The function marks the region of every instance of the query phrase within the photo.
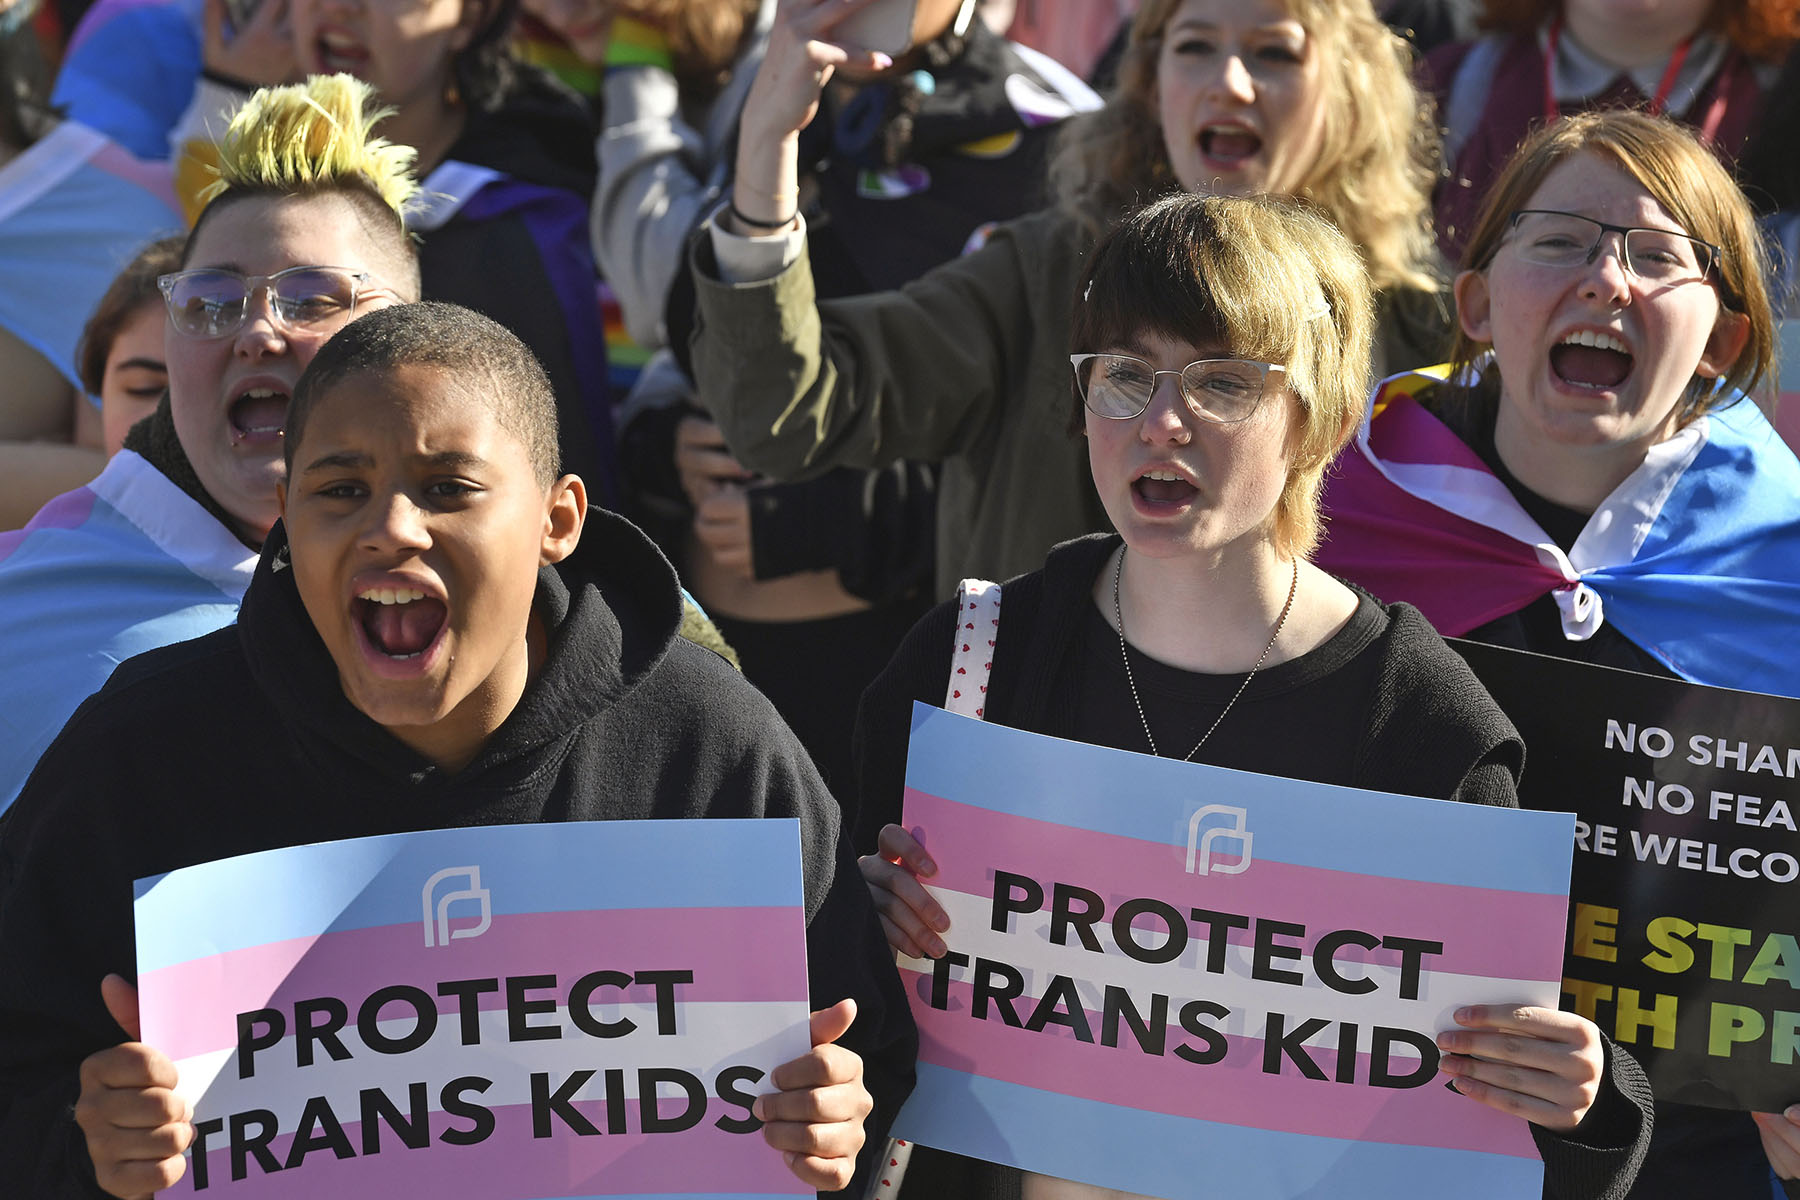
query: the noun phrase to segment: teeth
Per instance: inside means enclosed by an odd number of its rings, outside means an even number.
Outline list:
[[[1182,477],[1177,473],[1169,471],[1156,470],[1144,473],[1143,478],[1160,481],[1177,482],[1182,481]]]
[[[403,604],[426,598],[426,593],[417,589],[409,588],[371,587],[358,594],[358,598],[386,605]]]
[[[270,388],[251,388],[242,393],[242,398],[249,399],[278,398],[286,399],[285,394]]]
[[[1569,334],[1562,340],[1562,344],[1572,344],[1615,351],[1619,353],[1628,354],[1629,350],[1621,340],[1611,334],[1582,330]]]

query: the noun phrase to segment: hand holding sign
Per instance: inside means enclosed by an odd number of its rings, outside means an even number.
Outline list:
[[[938,867],[913,835],[899,824],[884,825],[878,837],[878,854],[860,857],[859,864],[890,946],[903,955],[916,958],[940,958],[948,949],[938,934],[949,929],[949,917],[918,881],[918,877],[935,875]]]
[[[1780,1113],[1753,1112],[1751,1115],[1757,1126],[1765,1152],[1777,1176],[1785,1180],[1800,1179],[1800,1105],[1794,1105]]]
[[[1459,1009],[1453,1016],[1465,1029],[1446,1030],[1438,1035],[1437,1046],[1446,1052],[1440,1060],[1440,1071],[1455,1077],[1455,1088],[1464,1095],[1552,1130],[1567,1131],[1575,1128],[1595,1101],[1604,1071],[1604,1052],[1598,1029],[1591,1021],[1573,1014],[1539,1007],[1473,1005]]]
[[[847,998],[830,1008],[811,1013],[812,1052],[776,1067],[770,1079],[780,1091],[757,1098],[752,1113],[764,1122],[763,1135],[770,1145],[781,1151],[790,1170],[806,1184],[826,1192],[846,1187],[853,1176],[856,1156],[865,1141],[863,1123],[874,1104],[863,1083],[863,1066],[860,1056],[834,1043],[851,1027],[856,1015],[855,1001]]]
[[[107,975],[100,987],[108,1012],[132,1040],[96,1053],[82,1063],[79,1074],[81,1089],[73,1114],[84,1134],[100,1187],[123,1200],[136,1200],[173,1185],[186,1171],[182,1154],[193,1138],[191,1106],[172,1091],[178,1082],[175,1066],[164,1054],[135,1040],[139,1035],[137,992],[118,975]]]

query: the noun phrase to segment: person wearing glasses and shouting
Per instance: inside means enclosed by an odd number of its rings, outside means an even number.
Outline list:
[[[1513,156],[1476,221],[1456,288],[1462,334],[1450,366],[1389,379],[1376,396],[1377,415],[1347,453],[1324,498],[1331,529],[1319,562],[1388,600],[1415,603],[1443,635],[1720,687],[1800,696],[1800,662],[1786,652],[1800,607],[1800,466],[1750,397],[1773,386],[1775,336],[1756,224],[1744,195],[1697,137],[1671,121],[1625,111],[1572,116],[1533,137]],[[1658,1102],[1655,1141],[1634,1198],[1769,1196],[1769,1166],[1800,1196],[1800,1106],[1787,1117]]]
[[[420,297],[420,269],[399,209],[414,194],[413,151],[368,136],[373,118],[352,86],[306,94],[297,87],[263,93],[240,113],[222,140],[220,183],[187,240],[178,270],[158,280],[168,313],[164,338],[169,388],[153,416],[133,429],[122,450],[90,484],[50,501],[24,529],[0,536],[0,807],[10,806],[40,755],[80,703],[103,684],[117,663],[144,650],[207,633],[233,621],[263,541],[277,517],[276,487],[283,477],[283,427],[289,396],[303,368],[331,335],[358,314]]]
[[[1383,604],[1312,565],[1324,473],[1363,418],[1372,324],[1372,292],[1352,244],[1321,215],[1283,200],[1185,196],[1164,199],[1129,217],[1095,249],[1081,279],[1072,322],[1074,425],[1084,437],[1092,484],[1117,531],[1060,544],[1038,570],[1003,584],[981,719],[1067,739],[1272,775],[1479,804],[1514,807],[1524,750],[1516,731],[1466,667],[1411,605]],[[1547,1197],[1621,1197],[1649,1140],[1649,1091],[1638,1065],[1578,1015],[1495,1004],[1460,1010],[1457,1029],[1440,1035],[1444,1071],[1469,1099],[1529,1118],[1546,1167]],[[900,822],[912,702],[949,704],[962,596],[927,615],[864,697],[858,732],[861,803],[854,842],[891,945],[910,957],[941,957],[949,918],[919,883],[939,866]],[[1077,1200],[1117,1195],[917,1147],[904,1180],[908,1195]],[[1516,1069],[1496,1064],[1519,1046]]]

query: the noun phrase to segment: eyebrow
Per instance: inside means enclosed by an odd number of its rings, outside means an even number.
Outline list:
[[[303,468],[303,473],[332,469],[364,469],[374,465],[373,456],[357,451],[343,451],[322,456]],[[453,450],[412,457],[430,467],[446,468],[478,469],[489,466],[487,460],[466,452]]]

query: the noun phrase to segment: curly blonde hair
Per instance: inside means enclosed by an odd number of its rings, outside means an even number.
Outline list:
[[[1410,49],[1378,19],[1368,0],[1287,0],[1289,14],[1302,26],[1323,67],[1323,134],[1320,152],[1296,193],[1326,213],[1358,248],[1377,290],[1400,286],[1439,291],[1444,282],[1431,227],[1430,193],[1441,154],[1431,106],[1412,82]],[[1157,73],[1165,29],[1182,0],[1145,0],[1131,28],[1116,91],[1100,111],[1070,121],[1050,170],[1058,203],[1093,238],[1105,233],[1131,209],[1181,188],[1172,172],[1156,107]]]

